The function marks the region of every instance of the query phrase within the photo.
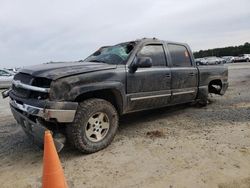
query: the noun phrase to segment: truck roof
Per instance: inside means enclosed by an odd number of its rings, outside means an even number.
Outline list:
[[[144,38],[135,40],[134,42],[157,42],[155,41],[159,42],[163,42],[177,44],[186,46],[189,44],[185,43],[182,43],[173,41],[163,40],[158,39],[153,37],[154,38]]]

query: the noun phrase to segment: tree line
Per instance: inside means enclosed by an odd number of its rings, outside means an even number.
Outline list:
[[[210,56],[215,56],[219,57],[224,56],[237,56],[241,54],[250,54],[250,43],[247,42],[243,45],[237,46],[233,46],[221,48],[217,48],[205,50],[201,50],[197,52],[194,52],[194,57],[196,58],[200,58]]]

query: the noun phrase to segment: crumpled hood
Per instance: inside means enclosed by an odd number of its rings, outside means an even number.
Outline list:
[[[20,72],[29,74],[36,77],[43,77],[54,80],[64,77],[78,74],[90,72],[103,70],[114,69],[118,66],[109,64],[92,62],[51,62],[53,63],[49,63],[26,67],[20,71]]]

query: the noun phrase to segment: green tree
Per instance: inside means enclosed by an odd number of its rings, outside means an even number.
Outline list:
[[[194,52],[195,59],[196,58],[200,58],[210,56],[219,56],[217,57],[224,56],[237,56],[241,54],[250,54],[250,43],[248,42],[247,42],[243,44],[245,45],[235,46],[233,46],[221,48],[217,48],[205,50],[201,50],[197,52]]]

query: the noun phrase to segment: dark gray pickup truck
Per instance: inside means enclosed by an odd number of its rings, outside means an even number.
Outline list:
[[[44,131],[48,129],[52,132],[56,146],[58,150],[62,149],[67,139],[71,144],[84,153],[92,153],[107,147],[113,139],[118,128],[119,116],[131,112],[197,101],[203,105],[207,105],[207,98],[209,93],[213,93],[223,95],[228,87],[228,69],[223,65],[205,66],[197,67],[194,60],[191,50],[187,44],[164,41],[156,39],[145,39],[121,43],[113,46],[106,46],[102,47],[84,60],[73,62],[54,62],[25,68],[19,71],[15,76],[10,90],[3,93],[4,97],[10,96],[10,106],[13,114],[18,123],[22,126],[24,131],[38,144],[42,144]]]

